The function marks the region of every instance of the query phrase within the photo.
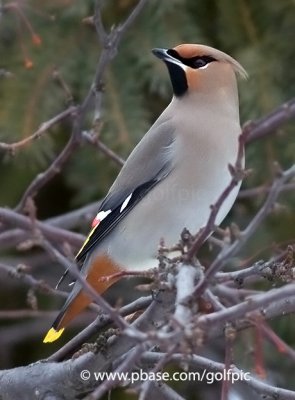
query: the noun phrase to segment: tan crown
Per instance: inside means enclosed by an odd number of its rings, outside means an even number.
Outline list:
[[[248,75],[245,69],[233,58],[227,54],[223,52],[212,47],[198,44],[182,44],[175,47],[174,46],[174,50],[177,51],[180,56],[184,58],[190,58],[198,56],[210,56],[214,57],[218,61],[226,62],[231,65],[235,72],[236,72],[241,76],[246,79]]]

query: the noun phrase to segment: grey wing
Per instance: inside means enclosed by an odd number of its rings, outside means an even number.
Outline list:
[[[99,209],[99,213],[103,211],[104,217],[92,230],[76,257],[76,261],[83,261],[96,245],[100,243],[131,210],[160,182],[172,171],[173,167],[172,147],[171,146],[174,140],[174,133],[172,129],[170,119],[165,119],[162,115],[151,128],[130,155]]]
[[[111,211],[90,233],[76,256],[77,262],[84,262],[86,257],[90,254],[93,248],[106,237],[119,222],[150,190],[167,176],[173,170],[173,160],[171,147],[174,140],[174,131],[171,123],[171,119],[167,118],[162,114],[131,153],[105,198],[100,205],[98,212],[103,211]],[[68,269],[58,282],[57,288],[68,273]],[[132,195],[126,206],[124,206],[124,201],[131,195]]]
[[[122,201],[124,201],[137,187],[146,182],[156,179],[159,181],[169,174],[173,168],[171,146],[174,140],[174,130],[171,121],[171,119],[162,114],[130,154],[125,164],[121,170],[100,207],[99,211],[104,210],[112,209]]]

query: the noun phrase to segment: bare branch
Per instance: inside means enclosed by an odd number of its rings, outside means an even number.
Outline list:
[[[243,379],[243,372],[236,367],[232,365],[232,372],[237,374],[238,377],[240,377],[239,382],[243,383],[247,385],[260,395],[268,396],[272,399],[291,400],[295,400],[295,392],[290,390],[283,389],[261,381],[254,377],[249,373],[248,374],[249,380]],[[225,370],[225,364],[217,362],[197,355],[185,356],[181,354],[175,354],[171,356],[171,360],[179,362],[184,361],[184,360],[195,367],[205,369],[206,371],[219,372],[223,373]],[[156,362],[160,360],[165,354],[161,353],[149,352],[145,352],[142,357],[142,361],[151,362]]]
[[[23,270],[25,269],[21,266],[14,268],[3,263],[0,263],[0,271],[4,271],[6,273],[11,277],[15,279],[18,279],[23,282],[28,286],[42,293],[49,294],[58,295],[65,298],[68,294],[62,291],[51,288],[47,283],[41,280],[38,280],[28,273]]]
[[[90,143],[96,147],[111,160],[115,162],[120,167],[124,165],[124,160],[119,156],[112,150],[107,146],[95,135],[93,133],[84,131],[83,133],[83,137]]]
[[[270,188],[270,186],[266,185],[261,185],[263,186],[256,187],[254,188],[241,190],[238,195],[239,200],[240,199],[255,198],[269,192]],[[295,189],[295,183],[288,183],[290,184],[285,184],[282,188],[281,192],[294,191]]]
[[[25,318],[41,318],[39,317],[53,318],[56,313],[53,311],[32,310],[28,309],[22,309],[20,310],[10,310],[0,311],[0,321],[1,319],[10,320],[19,320]]]
[[[201,272],[200,270],[201,266],[195,267],[185,264],[180,264],[178,267],[178,273],[176,279],[176,290],[177,288],[176,305],[174,316],[175,320],[180,324],[187,327],[190,324],[193,313],[197,312],[197,308],[193,310],[190,304],[186,303],[187,298],[192,295],[194,288],[195,282],[197,279],[197,275],[201,276]]]
[[[15,209],[15,211],[20,212],[24,209],[26,202],[29,197],[34,198],[40,189],[57,174],[59,173],[80,143],[81,139],[76,135],[72,134],[67,144],[62,151],[47,169],[47,170],[42,173],[39,173],[35,179],[31,183],[26,190],[21,199],[19,203]]]
[[[45,122],[43,122],[37,130],[31,135],[17,142],[9,144],[1,142],[0,143],[0,149],[5,150],[13,151],[13,152],[17,149],[23,147],[33,141],[40,138],[52,127],[67,117],[73,115],[76,111],[76,107],[72,106],[58,114],[49,120]]]
[[[48,224],[36,221],[36,226],[42,233],[46,237],[53,242],[57,243],[66,242],[76,247],[80,247],[84,240],[84,236],[76,233],[52,226]],[[0,221],[10,226],[16,226],[27,231],[32,231],[33,228],[31,219],[28,217],[19,214],[11,210],[3,208],[0,208]]]
[[[84,400],[97,400],[99,399],[110,390],[118,385],[122,381],[117,377],[122,373],[131,371],[134,367],[135,363],[138,361],[145,350],[148,346],[148,344],[143,344],[141,343],[134,347],[125,358],[125,359],[118,368],[115,369],[114,373],[116,373],[117,378],[106,380],[100,384],[100,386],[96,389],[89,395],[84,398]]]
[[[231,307],[216,312],[208,315],[204,315],[198,318],[198,323],[202,325],[203,323],[208,326],[209,325],[221,325],[227,322],[232,322],[236,321],[240,318],[245,317],[249,313],[256,310],[261,310],[264,315],[264,309],[274,302],[278,302],[281,300],[285,300],[294,295],[295,291],[295,284],[289,284],[277,289],[273,289],[268,292],[249,297],[245,301]],[[281,314],[284,312],[281,310]]]
[[[139,0],[136,6],[128,17],[123,24],[121,24],[118,28],[121,37],[130,27],[134,22],[141,12],[146,4],[147,4],[148,0]]]
[[[260,139],[275,131],[282,126],[282,125],[295,117],[295,100],[294,98],[279,107],[271,113],[257,121],[248,123],[244,126],[243,131],[247,131],[249,135],[247,139],[248,142],[251,142],[255,140]]]

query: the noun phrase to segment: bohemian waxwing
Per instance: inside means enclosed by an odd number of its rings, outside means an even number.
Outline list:
[[[82,264],[81,273],[97,292],[101,293],[118,280],[118,272],[123,271],[145,270],[158,265],[157,252],[160,240],[164,239],[165,246],[169,247],[177,243],[184,228],[195,234],[206,224],[210,211],[210,207],[217,199],[232,179],[227,165],[235,163],[238,149],[238,138],[241,132],[239,117],[239,109],[236,72],[245,77],[246,73],[242,66],[227,54],[208,46],[193,44],[183,44],[171,49],[153,49],[154,55],[164,61],[168,69],[174,93],[172,101],[133,150],[102,203],[92,224],[92,230],[76,257],[77,262]],[[51,342],[59,338],[67,324],[90,303],[91,299],[81,288],[81,284],[76,282],[63,307],[46,336],[43,342]],[[231,208],[239,190],[238,185],[226,199],[218,213],[215,223],[220,224]],[[100,278],[110,276],[109,280]]]

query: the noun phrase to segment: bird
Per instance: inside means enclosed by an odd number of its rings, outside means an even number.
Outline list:
[[[210,46],[199,44],[181,44],[171,48],[156,48],[152,50],[153,54],[164,62],[168,70],[173,92],[172,100],[130,154],[99,208],[97,214],[92,223],[92,229],[76,257],[76,261],[81,267],[80,273],[97,292],[101,294],[120,279],[120,272],[143,271],[159,266],[157,256],[160,241],[164,240],[166,248],[177,243],[184,228],[195,233],[205,226],[210,214],[211,208],[231,180],[229,164],[234,165],[237,157],[241,130],[239,114],[239,103],[237,83],[237,74],[246,79],[247,74],[244,68],[234,58],[223,52]],[[62,308],[43,341],[47,343],[57,340],[71,321],[91,303],[91,298],[83,289],[80,282],[76,281]],[[239,183],[223,203],[214,222],[219,225],[231,209],[239,190]]]

